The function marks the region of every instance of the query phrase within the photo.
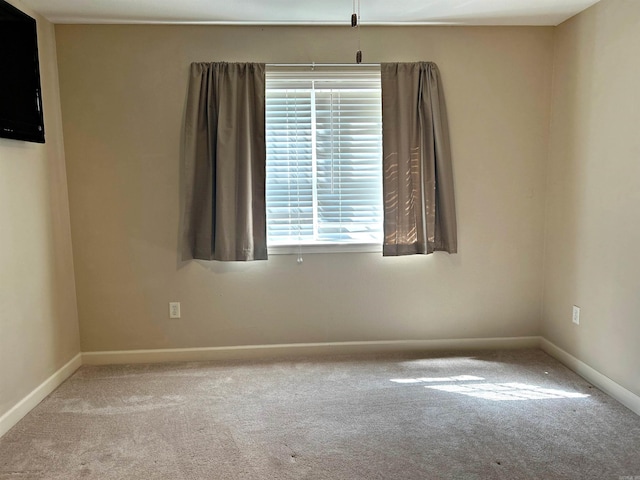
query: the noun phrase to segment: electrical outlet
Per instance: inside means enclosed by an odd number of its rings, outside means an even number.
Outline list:
[[[180,302],[170,302],[169,305],[169,318],[176,319],[177,319],[181,317],[180,308]]]
[[[572,322],[577,325],[579,325],[580,321],[580,309],[579,307],[574,305],[573,308],[572,318]]]

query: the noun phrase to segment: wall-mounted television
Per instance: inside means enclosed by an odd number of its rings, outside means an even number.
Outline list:
[[[3,0],[0,0],[0,137],[40,143],[45,142],[37,37],[37,27],[34,19]]]

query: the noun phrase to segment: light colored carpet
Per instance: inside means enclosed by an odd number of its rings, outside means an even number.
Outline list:
[[[0,440],[0,479],[368,479],[599,479],[640,478],[640,418],[539,350],[399,355],[294,359],[256,363],[198,363],[94,367],[84,366]]]

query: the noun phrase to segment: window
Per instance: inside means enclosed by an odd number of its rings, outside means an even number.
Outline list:
[[[278,253],[281,246],[345,246],[361,250],[368,244],[381,245],[383,236],[382,181],[382,135],[380,69],[359,66],[351,69],[322,67],[303,72],[298,68],[268,67],[266,77],[266,132],[267,154],[266,204],[267,214],[267,240],[271,253]]]

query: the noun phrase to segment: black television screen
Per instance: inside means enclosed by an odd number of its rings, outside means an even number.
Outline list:
[[[0,0],[0,137],[22,140],[40,143],[44,143],[44,128],[37,42],[36,20],[4,1]]]

